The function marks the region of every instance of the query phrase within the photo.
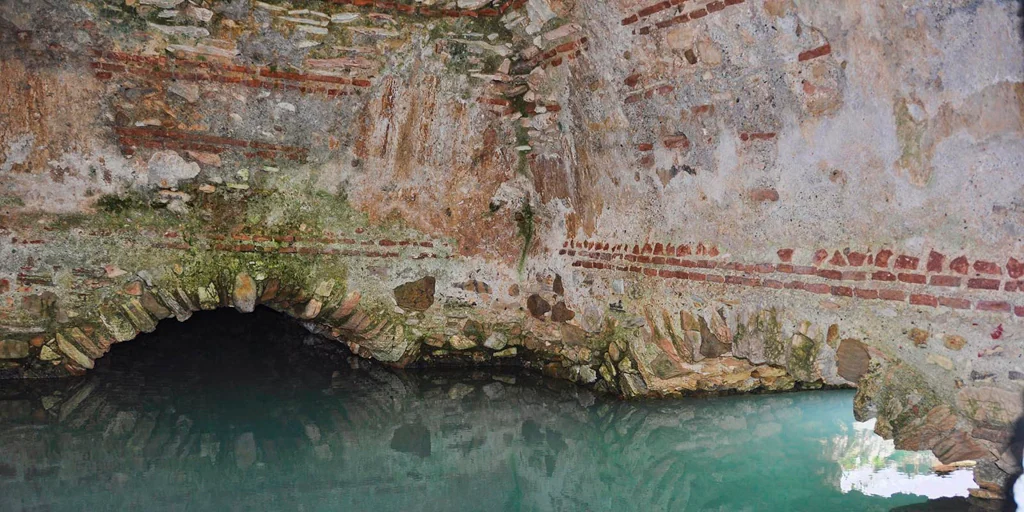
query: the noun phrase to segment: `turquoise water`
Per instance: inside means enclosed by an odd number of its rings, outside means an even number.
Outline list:
[[[897,451],[852,419],[852,392],[842,391],[670,401],[624,402],[599,397],[583,389],[512,370],[395,373],[338,353],[272,314],[242,315],[219,313],[180,324],[164,322],[156,333],[116,347],[89,376],[75,381],[40,383],[27,390],[0,383],[0,510],[549,511],[761,511],[886,510],[915,505],[907,510],[959,509],[960,501],[928,501],[928,496],[961,492],[971,474],[933,475],[929,456]]]

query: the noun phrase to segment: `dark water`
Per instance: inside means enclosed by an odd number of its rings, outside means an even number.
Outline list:
[[[878,511],[913,505],[912,510],[960,510],[961,500],[930,501],[926,495],[963,493],[971,474],[931,475],[929,456],[896,451],[851,418],[852,392],[814,392],[766,396],[627,403],[598,397],[583,389],[518,372],[493,370],[455,373],[391,372],[330,350],[299,327],[266,312],[245,316],[227,312],[198,316],[186,324],[165,321],[156,333],[116,347],[88,377],[72,382],[37,383],[30,392],[0,382],[0,510],[76,510],[603,511],[709,510],[714,511]]]

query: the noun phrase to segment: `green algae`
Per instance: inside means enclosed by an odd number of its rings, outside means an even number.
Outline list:
[[[786,344],[782,336],[782,328],[778,321],[776,309],[772,309],[762,312],[757,316],[756,329],[763,335],[764,350],[764,354],[768,362],[777,365],[781,365],[785,363],[786,359]]]
[[[521,210],[515,214],[515,221],[517,225],[518,234],[523,240],[523,245],[518,263],[518,271],[522,272],[528,252],[533,241],[534,234],[534,213],[528,197],[523,200]]]
[[[787,369],[791,375],[804,382],[810,382],[814,381],[815,367],[819,346],[817,341],[799,333],[795,333],[791,341],[790,353],[787,363]]]

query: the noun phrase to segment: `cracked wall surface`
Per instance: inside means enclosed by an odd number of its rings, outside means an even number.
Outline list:
[[[1020,468],[1010,426],[1022,416],[1024,336],[1024,172],[1024,63],[1019,2],[951,0],[892,2],[749,0],[407,2],[401,1],[1,0],[0,22],[0,377],[19,378],[80,374],[114,344],[199,309],[273,307],[362,355],[396,365],[519,364],[603,390],[630,396],[858,386],[855,411],[904,448],[934,451],[943,461],[978,460],[976,496],[994,496]]]

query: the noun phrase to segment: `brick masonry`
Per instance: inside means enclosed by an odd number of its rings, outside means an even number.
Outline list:
[[[260,89],[297,91],[306,94],[321,94],[330,97],[349,95],[371,85],[370,79],[362,77],[347,77],[319,74],[278,71],[267,67],[241,65],[225,62],[200,61],[181,57],[147,56],[98,49],[93,51],[94,58],[91,64],[98,78],[106,80],[118,74],[161,80],[166,80],[231,84]]]
[[[582,37],[552,47],[534,57],[530,61],[534,67],[559,67],[563,62],[575,59],[581,55],[583,50],[587,47],[588,41],[588,37]]]
[[[137,148],[157,149],[194,150],[218,154],[231,150],[238,151],[250,158],[305,160],[308,148],[270,143],[252,140],[245,140],[206,134],[167,129],[160,127],[115,127],[114,131],[118,134],[122,150],[126,154],[134,154]]]
[[[688,0],[665,0],[640,9],[634,13],[621,20],[621,25],[626,26],[637,24],[633,34],[644,35],[673,26],[699,20],[705,17],[723,11],[728,7],[744,3],[745,0],[715,0],[707,2]]]
[[[437,8],[430,6],[407,4],[396,1],[362,0],[328,0],[330,4],[343,5],[349,5],[368,9],[373,12],[406,15],[417,15],[427,17],[448,17],[452,18],[469,17],[474,18],[478,17],[491,18],[502,16],[508,11],[521,8],[526,4],[526,0],[507,0],[494,7],[483,7],[476,9],[465,9]]]
[[[571,240],[564,242],[559,255],[578,258],[571,265],[580,268],[634,273],[652,277],[750,287],[791,290],[863,300],[893,301],[934,308],[940,307],[1024,316],[1024,301],[1015,306],[1013,292],[1024,291],[1018,280],[1024,271],[1019,260],[1009,257],[1005,266],[1007,279],[984,277],[965,277],[969,274],[966,256],[959,256],[944,266],[945,256],[933,251],[925,258],[902,254],[896,255],[890,250],[871,252],[828,251],[823,249],[800,251],[812,256],[813,265],[795,265],[791,263],[795,250],[788,248],[777,250],[778,260],[774,262],[748,263],[714,258],[720,253],[716,246],[660,243],[637,245]],[[1003,267],[991,261],[973,260],[973,275],[1003,276]],[[1006,293],[1006,300],[992,300],[978,295],[985,292]],[[701,259],[687,256],[707,256]]]

